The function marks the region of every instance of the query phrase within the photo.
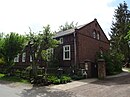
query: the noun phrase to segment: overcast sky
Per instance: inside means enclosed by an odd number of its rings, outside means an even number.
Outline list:
[[[114,11],[114,9],[120,4],[118,3],[123,3],[124,0],[0,0],[0,32],[8,33],[11,32],[16,32],[22,34],[29,31],[29,26],[35,32],[42,30],[42,27],[47,25],[49,23],[53,31],[58,30],[58,27],[66,22],[70,22],[74,21],[75,23],[78,22],[78,25],[82,25],[90,22],[94,20],[94,18],[97,18],[98,21],[104,31],[107,35],[108,37],[108,32],[110,32],[110,29],[113,17]],[[126,4],[130,4],[130,0],[126,0]]]

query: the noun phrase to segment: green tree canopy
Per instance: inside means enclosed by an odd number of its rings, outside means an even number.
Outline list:
[[[75,23],[73,22],[70,23],[70,25],[67,21],[65,24],[60,26],[59,29],[59,31],[64,31],[72,28],[76,28],[78,23],[73,24]]]
[[[46,50],[50,48],[55,48],[58,43],[58,41],[54,39],[53,40],[53,35],[52,33],[49,25],[48,25],[44,27],[43,26],[43,30],[42,33],[40,33],[36,34],[31,31],[31,28],[30,31],[29,35],[27,35],[27,38],[29,42],[28,46],[29,44],[30,46],[31,52],[30,52],[33,58],[32,68],[33,70],[34,77],[38,76],[37,75],[37,68],[38,62],[41,57],[43,57],[43,59],[45,63],[45,74],[46,76],[47,64],[48,66],[47,61],[46,55],[48,54],[45,54]]]
[[[17,54],[21,52],[24,47],[25,43],[25,37],[16,33],[12,32],[9,34],[5,35],[2,46],[2,52],[1,52],[3,56],[7,66],[8,64],[9,66],[13,64],[13,62],[14,58],[18,55]]]
[[[130,15],[130,10],[129,12],[128,7],[125,1],[124,3],[120,3],[117,9],[115,9],[114,19],[112,24],[110,36],[111,40],[110,39],[112,51],[119,53],[122,53],[125,57],[126,58],[127,58],[129,54],[128,50],[129,52],[128,44],[127,40],[124,38],[127,34],[128,30],[129,31]]]
[[[2,51],[3,47],[2,46],[4,42],[4,34],[2,33],[0,33],[0,59],[2,56]]]

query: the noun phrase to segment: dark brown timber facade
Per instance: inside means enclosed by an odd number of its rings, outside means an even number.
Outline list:
[[[96,19],[93,20],[93,21],[85,25],[80,26],[74,29],[68,29],[68,30],[56,33],[57,34],[53,37],[56,39],[60,41],[60,43],[58,47],[54,50],[54,56],[57,58],[60,65],[60,67],[68,68],[72,67],[73,68],[74,66],[78,68],[80,68],[80,64],[85,64],[85,61],[88,60],[93,64],[95,64],[96,60],[96,56],[98,52],[102,53],[108,50],[109,50],[109,41],[106,36]],[[18,58],[18,60],[15,60],[18,65],[22,65],[26,66],[31,64],[32,63],[32,59],[30,55],[30,50],[28,46],[27,46],[25,50],[25,53],[21,54]],[[44,64],[42,62],[44,61],[40,60],[39,59],[40,64]]]
[[[57,49],[58,52],[57,52],[60,59],[60,64],[65,67],[72,66],[74,65],[79,66],[79,64],[83,63],[87,60],[90,60],[91,62],[95,62],[97,53],[101,53],[107,51],[109,48],[109,41],[106,36],[96,19],[93,19],[95,20],[85,25],[78,27],[75,29],[70,29],[62,32],[58,32],[55,37],[56,39],[61,41],[61,43]]]

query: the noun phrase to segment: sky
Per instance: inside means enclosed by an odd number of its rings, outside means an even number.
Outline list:
[[[115,7],[116,9],[119,4],[124,2],[124,0],[0,0],[0,32],[7,33],[12,32],[16,32],[20,34],[24,34],[29,32],[29,28],[30,26],[33,32],[37,32],[41,31],[43,26],[45,26],[49,24],[51,27],[52,31],[57,31],[60,25],[64,25],[66,22],[71,23],[73,20],[75,24],[76,23],[78,22],[78,25],[81,25],[86,24],[94,20],[95,17],[98,21],[103,30],[106,34],[109,39],[109,37],[108,32],[109,34],[110,30],[110,28],[112,23]],[[125,2],[129,5],[130,4],[130,0],[126,0]]]

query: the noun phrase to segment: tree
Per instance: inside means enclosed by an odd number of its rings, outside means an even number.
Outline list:
[[[55,48],[58,42],[58,41],[52,38],[53,35],[50,29],[50,26],[48,25],[44,27],[43,26],[43,30],[41,34],[40,33],[38,34],[32,33],[31,29],[30,28],[30,33],[31,34],[27,35],[29,42],[30,48],[31,48],[30,52],[31,50],[30,54],[31,54],[33,58],[33,62],[32,66],[34,78],[34,80],[37,76],[37,72],[38,60],[42,57],[44,61],[45,65],[44,67],[45,69],[45,79],[46,79],[48,63],[47,57],[48,55],[47,50],[50,48]]]
[[[0,33],[0,59],[2,56],[2,46],[4,42],[4,34],[2,33]]]
[[[8,68],[13,65],[13,61],[14,59],[18,54],[19,53],[23,50],[25,43],[25,37],[16,33],[12,32],[9,34],[5,35],[5,39],[4,37],[3,42],[1,51],[3,51],[1,53],[5,61],[7,66],[8,66]]]
[[[64,23],[66,24],[60,26],[59,29],[59,31],[64,31],[69,29],[76,28],[78,23],[74,24],[74,22],[71,22],[69,25],[68,22]]]
[[[130,10],[129,12],[128,7],[125,1],[124,3],[120,3],[117,9],[115,9],[115,11],[114,20],[112,24],[110,37],[111,37],[110,41],[111,45],[111,48],[113,52],[115,52],[123,54],[125,57],[125,59],[127,59],[129,55],[130,54],[127,40],[124,38],[126,36],[129,29],[130,17]]]

